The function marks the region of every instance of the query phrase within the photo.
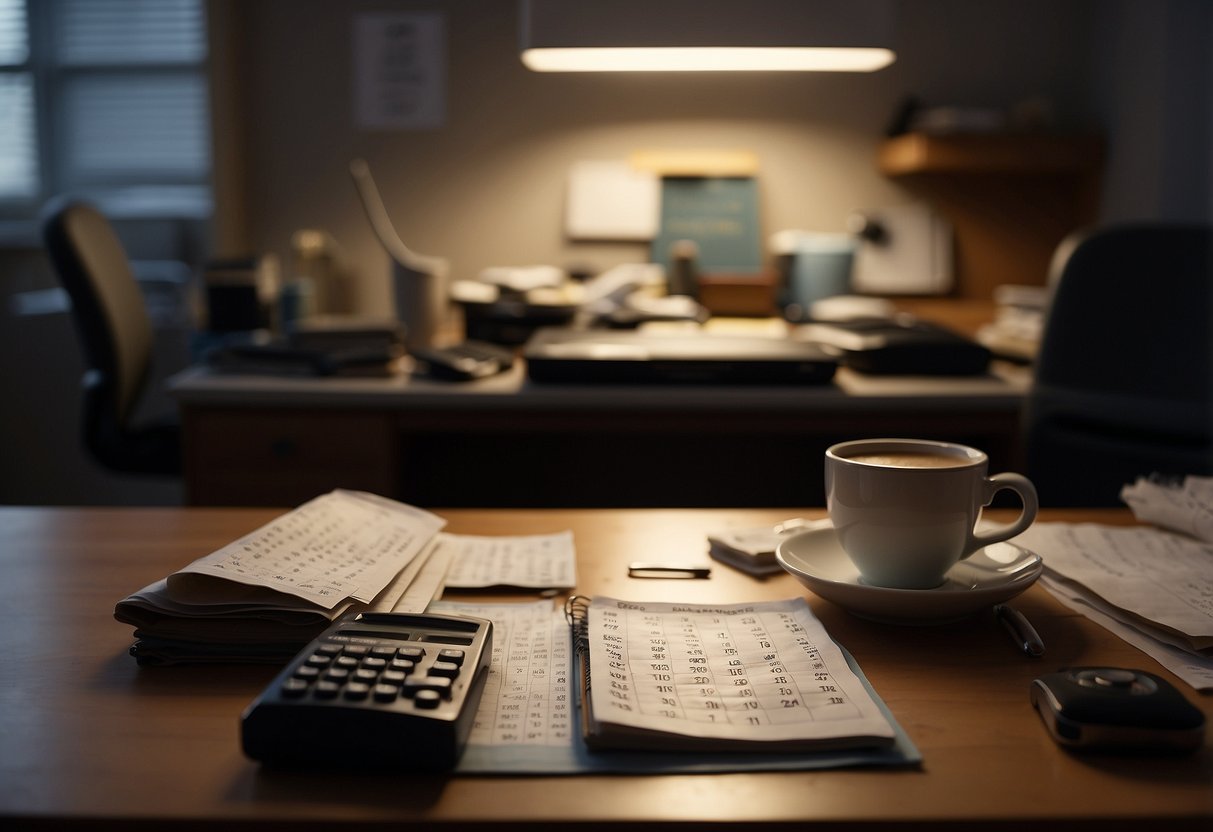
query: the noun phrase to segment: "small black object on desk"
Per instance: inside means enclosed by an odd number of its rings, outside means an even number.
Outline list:
[[[798,332],[798,338],[839,350],[842,365],[859,372],[877,375],[979,375],[988,371],[992,355],[988,348],[943,326],[913,318],[899,316],[892,318],[865,319],[841,322],[809,323]]]
[[[1030,698],[1053,739],[1065,747],[1083,750],[1142,753],[1184,753],[1194,751],[1204,743],[1205,715],[1166,680],[1145,671],[1110,667],[1075,667],[1034,679],[1030,689]]]
[[[505,371],[513,367],[514,355],[510,349],[474,340],[470,340],[447,347],[415,348],[409,352],[417,363],[414,372],[431,378],[452,381],[468,381],[491,376]]]

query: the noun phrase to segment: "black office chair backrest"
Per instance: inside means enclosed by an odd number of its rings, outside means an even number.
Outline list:
[[[72,200],[53,202],[44,213],[43,236],[46,250],[71,301],[73,318],[82,342],[86,365],[84,430],[86,445],[102,463],[117,470],[170,474],[180,468],[175,430],[167,425],[137,431],[131,422],[150,371],[154,335],[143,297],[123,247],[106,218],[90,204]]]
[[[1051,277],[1053,293],[1025,415],[1025,446],[1028,470],[1045,505],[1117,505],[1121,486],[1143,475],[1213,474],[1213,229],[1200,225],[1135,224],[1102,229],[1071,238],[1058,251]]]

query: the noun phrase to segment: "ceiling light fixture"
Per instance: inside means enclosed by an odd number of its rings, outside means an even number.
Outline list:
[[[892,8],[887,0],[613,0],[522,0],[522,61],[531,70],[545,72],[762,71],[831,71],[866,72],[884,68],[896,58],[891,46]]]

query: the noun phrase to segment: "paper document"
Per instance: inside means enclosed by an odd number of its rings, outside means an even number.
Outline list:
[[[1178,534],[1147,527],[1115,527],[1091,524],[1037,523],[1013,541],[1042,555],[1047,574],[1075,582],[1120,610],[1181,637],[1191,650],[1202,651],[1213,649],[1213,546]]]
[[[1188,476],[1180,483],[1168,483],[1142,478],[1135,483],[1124,487],[1121,492],[1121,497],[1131,508],[1138,520],[1187,534],[1213,544],[1213,477]]]
[[[422,553],[415,558],[392,584],[402,586],[402,592],[379,598],[368,607],[373,611],[384,611],[414,613],[424,613],[429,604],[441,596],[444,585],[444,578],[450,566],[452,553],[439,547],[435,538]]]
[[[428,512],[366,493],[339,490],[323,495],[169,576],[167,590],[174,598],[194,604],[232,600],[229,590],[213,595],[214,585],[197,577],[217,578],[285,593],[330,610],[346,598],[366,603],[374,599],[445,524],[444,520]]]
[[[1148,527],[1111,527],[1092,524],[1037,523],[1015,541],[1042,555],[1046,569],[1040,584],[1063,604],[1104,627],[1147,654],[1197,690],[1213,689],[1213,547],[1185,536]]]
[[[1093,621],[1153,658],[1196,690],[1213,690],[1213,658],[1191,651],[1174,640],[1164,637],[1156,629],[1140,626],[1134,626],[1118,617],[1119,611],[1070,582],[1060,581],[1045,576],[1040,579],[1040,584],[1064,605]]]
[[[443,533],[438,536],[439,547],[453,551],[453,563],[444,583],[450,588],[520,587],[525,588],[572,588],[576,582],[575,551],[573,536],[569,530],[555,534],[507,537],[460,535]]]
[[[739,743],[755,747],[834,742],[873,745],[882,740],[891,744],[896,732],[803,599],[713,606],[649,602],[637,603],[596,597],[588,606],[588,661],[593,673],[593,686],[587,685],[593,717],[592,737],[604,747],[697,747],[727,749]],[[714,742],[687,745],[687,737]]]
[[[487,618],[494,623],[493,644],[490,671],[468,742],[472,746],[556,746],[572,748],[573,742],[570,678],[571,660],[569,627],[563,615],[550,600],[524,604],[478,604],[439,602],[431,606],[430,611]]]
[[[493,621],[493,647],[489,674],[468,743],[457,770],[461,773],[529,774],[650,773],[815,769],[859,765],[903,765],[919,760],[918,751],[899,728],[897,744],[893,748],[861,749],[803,754],[667,753],[663,750],[643,753],[588,751],[582,736],[577,706],[573,635],[565,612],[546,600],[529,603],[471,603],[436,601],[429,612],[470,615]],[[859,678],[865,690],[874,697],[865,679]]]
[[[371,494],[337,490],[309,502],[177,572],[122,599],[115,606],[115,618],[136,628],[132,655],[141,663],[280,661],[286,659],[338,617],[357,610],[420,612],[440,593],[452,556],[435,545],[436,536],[446,521],[428,512]]]

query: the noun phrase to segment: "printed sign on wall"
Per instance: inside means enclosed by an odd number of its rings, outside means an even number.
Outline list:
[[[387,130],[433,130],[443,126],[445,119],[445,21],[443,15],[433,12],[413,13],[376,13],[360,14],[355,18],[353,52],[354,58],[354,94],[356,126],[360,129]]]

